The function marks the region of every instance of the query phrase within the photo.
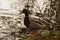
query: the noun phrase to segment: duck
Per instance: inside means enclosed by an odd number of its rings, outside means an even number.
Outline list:
[[[24,8],[26,9],[23,9],[22,13],[26,14],[25,15],[24,21],[24,25],[31,31],[30,33],[32,34],[36,32],[36,30],[38,30],[43,27],[43,24],[40,20],[36,19],[31,19],[29,18],[30,10],[29,12],[28,8]]]

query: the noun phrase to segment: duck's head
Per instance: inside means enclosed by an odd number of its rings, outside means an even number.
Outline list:
[[[29,16],[30,12],[28,9],[23,9],[22,13],[26,14],[25,15],[25,16]]]
[[[23,10],[22,13],[26,14],[24,15],[27,16],[30,14],[29,7],[31,7],[27,4]]]

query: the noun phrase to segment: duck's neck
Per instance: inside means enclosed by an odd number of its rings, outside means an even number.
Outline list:
[[[29,15],[27,14],[25,14],[24,23],[26,27],[29,27],[30,22],[29,19]]]
[[[25,14],[25,17],[29,17],[29,15],[27,14]]]
[[[29,15],[27,14],[25,14],[25,20],[28,20],[29,23]]]
[[[25,13],[25,17],[28,21],[29,19],[29,14],[27,14],[30,12]]]

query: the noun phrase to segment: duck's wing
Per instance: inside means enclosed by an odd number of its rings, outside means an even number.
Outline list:
[[[39,29],[43,27],[43,23],[37,20],[32,20],[29,25],[29,28],[32,30]]]

